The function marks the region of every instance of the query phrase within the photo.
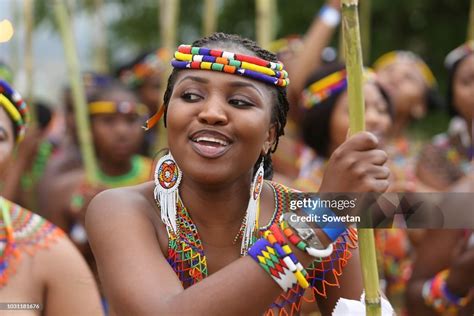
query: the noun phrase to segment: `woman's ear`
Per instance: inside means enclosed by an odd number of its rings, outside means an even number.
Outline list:
[[[271,124],[271,125],[268,131],[267,130],[267,135],[265,140],[263,144],[261,153],[262,155],[266,155],[271,149],[274,144],[275,144],[276,140],[276,134],[277,136],[276,127],[277,127],[276,124]]]

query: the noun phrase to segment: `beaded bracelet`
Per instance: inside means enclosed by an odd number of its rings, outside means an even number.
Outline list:
[[[276,282],[285,292],[292,288],[297,282],[295,275],[290,271],[281,257],[277,253],[274,247],[273,248],[269,241],[263,238],[258,239],[248,251],[248,255],[258,263]]]
[[[315,258],[323,258],[327,257],[331,255],[333,251],[333,245],[329,244],[327,248],[319,249],[310,246],[296,233],[292,229],[286,219],[287,216],[282,216],[282,221],[281,219],[280,226],[282,231],[289,241],[299,249],[307,253],[311,256]],[[317,238],[316,234],[313,231],[311,227],[308,226],[303,229],[307,232],[311,232],[311,234],[306,233],[307,238]],[[303,225],[302,221],[300,224],[298,225]],[[322,243],[317,239],[320,244]]]
[[[449,275],[449,271],[450,270],[446,269],[436,274],[432,279],[425,282],[422,288],[422,296],[424,300],[426,305],[430,306],[439,313],[448,314],[456,314],[458,310],[468,304],[472,297],[469,293],[464,297],[459,297],[453,293],[447,288],[446,281]]]
[[[290,247],[286,244],[279,228],[277,224],[273,224],[269,229],[263,233],[264,238],[259,239],[249,250],[248,254],[271,276],[284,291],[291,289],[294,285],[298,284],[303,288],[308,288],[309,286],[307,279],[308,274],[296,257],[292,252]]]
[[[284,262],[285,262],[290,270],[295,276],[299,285],[303,288],[309,287],[309,283],[306,279],[307,275],[307,272],[298,260],[296,256],[292,253],[291,249],[285,242],[284,238],[278,225],[274,224],[263,234],[267,239],[283,257]]]

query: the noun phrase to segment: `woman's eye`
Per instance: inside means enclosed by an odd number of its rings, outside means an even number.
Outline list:
[[[183,93],[181,97],[184,100],[188,102],[196,102],[203,98],[199,95],[192,93]]]
[[[231,99],[229,102],[231,105],[239,107],[250,107],[255,105],[245,100],[239,99]]]

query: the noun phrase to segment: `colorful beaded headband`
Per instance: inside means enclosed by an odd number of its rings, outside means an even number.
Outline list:
[[[29,111],[27,105],[23,100],[19,93],[12,89],[8,83],[0,78],[0,102],[1,106],[5,109],[6,113],[10,116],[14,123],[16,128],[17,133],[17,137],[16,141],[18,142],[22,140],[24,136],[26,129],[26,125],[29,121]]]
[[[180,45],[174,55],[175,59],[172,60],[172,67],[180,69],[201,69],[217,71],[240,75],[261,81],[265,83],[283,87],[287,86],[289,83],[288,73],[283,68],[283,64],[278,62],[271,62],[257,57],[201,47],[192,47],[189,45]]]
[[[474,41],[470,41],[458,47],[452,51],[448,54],[445,60],[445,66],[447,69],[451,69],[456,63],[467,56],[474,53]]]
[[[149,114],[148,109],[145,105],[138,103],[129,102],[125,101],[120,102],[106,101],[96,101],[88,104],[89,113],[90,115],[103,114],[112,114],[116,113],[125,114],[137,114],[140,116],[146,116]]]
[[[199,69],[210,70],[240,75],[264,82],[265,83],[282,87],[286,87],[289,83],[288,73],[284,70],[282,62],[271,62],[257,57],[201,47],[193,47],[189,45],[180,45],[174,55],[174,59],[170,62],[175,69]],[[159,109],[151,118],[147,120],[143,128],[147,131],[154,126],[160,119],[164,113],[164,104]]]
[[[429,88],[434,88],[437,84],[436,80],[432,72],[428,66],[420,57],[413,53],[408,51],[392,51],[383,55],[376,60],[373,66],[376,71],[378,71],[383,68],[396,62],[402,60],[409,60],[414,62],[418,68],[425,82]]]
[[[119,75],[119,78],[121,82],[130,87],[136,87],[143,83],[146,78],[156,73],[162,72],[166,67],[166,61],[169,60],[169,54],[167,50],[162,47],[154,52],[147,55],[139,62],[132,66],[131,68],[123,70]]]
[[[339,71],[332,73],[325,77],[313,83],[307,88],[302,92],[302,103],[305,108],[309,109],[318,104],[319,104],[331,96],[342,91],[344,91],[347,87],[347,81],[346,70],[344,69]]]
[[[302,92],[302,103],[305,109],[309,109],[314,106],[319,104],[328,98],[333,95],[341,92],[347,89],[347,74],[345,69],[330,74],[327,76],[313,83],[307,88]],[[372,69],[368,68],[364,68],[363,77],[364,83],[376,81],[376,74]]]

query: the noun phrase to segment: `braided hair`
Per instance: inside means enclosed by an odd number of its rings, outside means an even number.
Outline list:
[[[274,97],[271,118],[271,122],[275,124],[276,128],[276,140],[269,152],[259,158],[254,167],[254,174],[263,158],[264,160],[265,179],[271,179],[273,174],[271,155],[277,149],[279,137],[284,135],[284,128],[286,124],[287,116],[289,105],[285,88],[281,87],[272,86],[272,96]],[[203,47],[211,45],[216,46],[222,45],[227,47],[244,48],[255,54],[258,57],[268,61],[277,62],[277,56],[273,53],[262,48],[255,42],[247,38],[243,38],[238,35],[228,34],[219,32],[200,39],[191,44],[194,47]],[[173,69],[168,81],[166,90],[164,96],[164,104],[165,108],[164,117],[164,123],[166,127],[166,116],[169,103],[174,87],[178,73],[183,70]]]

